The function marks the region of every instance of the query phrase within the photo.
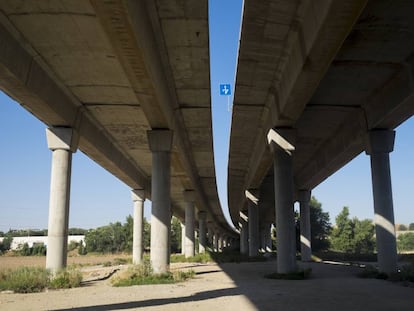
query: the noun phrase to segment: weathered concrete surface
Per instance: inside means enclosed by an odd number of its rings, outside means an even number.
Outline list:
[[[268,129],[275,127],[292,127],[298,130],[293,167],[296,189],[312,189],[351,160],[365,149],[365,137],[368,131],[375,128],[394,129],[414,113],[413,63],[414,43],[411,39],[414,32],[414,22],[410,13],[414,8],[414,2],[406,1],[369,0],[333,1],[267,0],[261,1],[245,0],[244,17],[240,45],[234,101],[230,144],[228,190],[229,206],[233,223],[237,224],[244,202],[243,189],[259,188],[266,175],[270,174],[271,158],[265,139]]]
[[[92,283],[85,287],[67,290],[52,291],[34,294],[0,294],[0,310],[28,310],[31,306],[33,310],[186,310],[285,310],[327,311],[372,310],[380,311],[399,310],[411,310],[413,288],[409,288],[381,280],[355,278],[358,268],[314,263],[305,265],[312,267],[313,275],[311,279],[302,281],[268,280],[262,276],[275,270],[275,261],[263,263],[223,264],[221,267],[215,264],[199,265],[188,264],[188,268],[194,269],[198,274],[195,278],[187,282],[171,285],[150,285],[119,288],[113,288],[106,282]]]
[[[182,194],[184,189],[194,189],[197,194],[197,208],[208,213],[208,219],[215,222],[220,229],[232,233],[221,211],[216,188],[212,138],[209,59],[208,9],[206,0],[195,0],[176,2],[166,0],[148,1],[54,1],[42,2],[30,0],[24,2],[0,1],[0,88],[47,125],[71,127],[80,134],[79,149],[133,189],[146,189],[146,198],[151,198],[151,155],[145,131],[156,128],[168,128],[174,131],[174,145],[172,151],[171,197],[174,214],[183,220],[185,205]]]

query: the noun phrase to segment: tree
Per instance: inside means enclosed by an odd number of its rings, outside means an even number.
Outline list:
[[[399,252],[400,251],[410,251],[414,250],[414,233],[412,232],[407,232],[409,233],[400,234],[397,239],[397,244]]]
[[[171,248],[171,253],[179,253],[181,250],[181,224],[177,217],[172,216],[171,229],[171,242],[170,246]]]
[[[150,240],[151,226],[149,222],[148,222],[145,217],[143,221],[144,223],[143,241],[143,244],[144,250],[149,250],[150,246]]]
[[[371,220],[366,219],[361,221],[356,218],[353,219],[354,227],[354,253],[361,254],[366,254],[373,253],[375,248],[375,243],[374,236],[375,228]]]
[[[87,253],[86,247],[85,246],[82,240],[81,240],[79,244],[78,253],[80,255],[86,255]]]
[[[401,231],[407,231],[408,230],[407,226],[403,225],[405,224],[401,224],[398,226],[398,230]]]
[[[413,231],[414,231],[414,223],[410,223],[408,229],[408,230]]]
[[[3,238],[3,240],[4,241],[0,242],[0,253],[6,252],[6,251],[10,250],[13,239],[11,236],[7,235]]]
[[[344,207],[341,213],[336,218],[336,227],[333,229],[331,237],[332,246],[335,250],[347,253],[353,253],[360,254],[373,253],[375,248],[374,231],[374,226],[371,220],[363,220],[361,221],[356,217],[351,220],[349,217],[349,207]]]
[[[122,224],[119,222],[109,224],[109,225],[90,230],[85,235],[85,250],[82,249],[82,252],[96,252],[107,253],[128,252],[132,252],[133,236],[133,218],[129,215],[126,219],[126,223]],[[149,244],[150,226],[144,217],[144,248],[148,248]]]
[[[329,212],[323,212],[322,208],[322,204],[316,200],[316,198],[312,196],[309,204],[310,210],[311,237],[312,250],[316,251],[325,250],[329,248],[330,244],[329,239],[329,235],[332,229],[330,222]]]
[[[80,228],[69,228],[68,233],[70,235],[85,235],[88,230]]]
[[[353,241],[354,235],[354,225],[349,217],[349,207],[344,207],[342,211],[336,218],[336,227],[333,228],[331,239],[332,247],[336,250],[344,252],[352,252],[354,249],[354,245]]]

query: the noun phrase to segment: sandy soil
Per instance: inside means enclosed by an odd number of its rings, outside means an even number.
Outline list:
[[[341,311],[356,310],[412,310],[414,289],[382,280],[361,279],[354,276],[359,268],[318,263],[307,264],[312,270],[312,276],[310,280],[296,281],[273,280],[262,277],[275,270],[275,261],[270,262],[230,264],[219,265],[215,264],[181,264],[181,268],[192,268],[197,274],[195,278],[183,283],[168,285],[151,285],[113,288],[108,281],[89,282],[79,289],[59,290],[33,294],[0,294],[0,310],[144,310],[206,310],[210,311],[221,310],[284,310],[318,311],[329,310]]]

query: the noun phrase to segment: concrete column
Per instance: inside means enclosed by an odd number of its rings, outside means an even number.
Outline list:
[[[263,252],[270,252],[272,251],[271,240],[271,223],[267,222],[264,222],[261,228],[261,248]]]
[[[215,252],[219,252],[219,236],[217,231],[215,231],[214,234],[214,246],[213,248]]]
[[[133,189],[131,195],[134,203],[133,232],[133,264],[137,265],[142,263],[143,259],[143,235],[144,227],[143,223],[145,192],[143,189]]]
[[[249,249],[248,244],[248,226],[247,217],[244,213],[240,212],[240,220],[239,224],[240,230],[240,253],[244,255],[247,255],[249,251],[247,250]]]
[[[185,242],[186,236],[185,238],[186,233],[185,224],[181,223],[180,222],[181,228],[181,254],[184,255],[185,255]]]
[[[248,217],[249,249],[249,256],[252,257],[257,256],[258,254],[260,244],[259,233],[259,221],[258,200],[259,202],[258,195],[258,191],[251,189],[245,191],[245,195],[248,202]]]
[[[397,258],[396,237],[394,219],[393,203],[390,168],[389,155],[393,150],[395,135],[395,131],[387,130],[373,130],[368,133],[367,149],[366,152],[370,156],[371,164],[372,182],[374,202],[374,211],[375,213],[374,220],[376,232],[376,240],[378,255],[378,259],[379,271],[387,273],[392,273],[397,271]]]
[[[277,242],[277,269],[278,273],[288,273],[296,270],[295,223],[294,217],[293,184],[293,163],[292,156],[295,149],[294,145],[296,134],[295,130],[283,128],[284,129],[271,129],[268,134],[267,138],[273,155],[274,168],[275,198]]]
[[[311,261],[312,250],[311,249],[311,234],[310,213],[310,209],[309,204],[311,196],[311,190],[299,190],[300,216],[300,233],[301,253],[301,257],[302,261],[306,262],[307,261]]]
[[[224,246],[223,241],[223,237],[221,233],[218,233],[218,252],[224,251],[223,250]]]
[[[267,252],[271,252],[273,251],[272,238],[272,224],[270,223],[268,227],[266,238],[265,251]]]
[[[195,253],[195,229],[194,224],[195,218],[194,214],[195,214],[194,208],[195,196],[195,191],[184,191],[184,200],[186,201],[185,216],[185,256],[186,258],[190,257],[194,257]]]
[[[206,226],[206,221],[207,213],[203,211],[202,211],[198,213],[199,229],[199,253],[205,253],[207,246]]]
[[[54,127],[46,130],[48,147],[52,152],[51,180],[50,189],[49,214],[46,264],[46,268],[55,273],[59,270],[66,267],[67,261],[68,228],[69,220],[70,186],[71,176],[72,154],[77,149],[79,137],[72,128]]]
[[[212,225],[210,221],[208,223],[207,233],[208,231],[208,243],[211,248],[212,251],[214,251],[214,242],[213,244],[214,240],[213,237],[214,234],[212,230],[211,225]]]
[[[171,211],[170,184],[170,153],[172,146],[173,132],[169,130],[153,130],[147,132],[150,150],[152,151],[152,170],[151,183],[152,197],[151,234],[151,243],[150,258],[153,271],[157,274],[166,273],[169,269],[170,245]]]

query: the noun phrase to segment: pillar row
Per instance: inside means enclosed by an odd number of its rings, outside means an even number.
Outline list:
[[[72,128],[56,127],[46,129],[48,147],[52,152],[51,178],[50,191],[48,231],[46,267],[55,273],[59,270],[66,267],[67,261],[68,228],[69,220],[70,187],[71,177],[72,153],[76,152],[79,138],[76,132]]]
[[[132,200],[134,204],[133,219],[133,250],[132,248],[133,254],[133,264],[141,264],[143,260],[143,249],[144,251],[143,242],[143,235],[144,227],[143,223],[145,192],[143,189],[134,189],[131,193]]]
[[[300,216],[300,233],[301,253],[301,257],[302,261],[311,261],[312,250],[311,249],[311,235],[310,212],[310,208],[309,204],[311,196],[311,191],[307,190],[299,190]]]
[[[194,225],[195,219],[195,209],[194,205],[195,201],[195,192],[187,190],[188,191],[184,191],[184,199],[186,203],[185,214],[185,258],[193,257],[195,254],[195,229]]]
[[[374,210],[375,214],[374,219],[376,234],[376,242],[378,254],[378,260],[379,270],[386,273],[392,273],[397,271],[397,258],[396,237],[394,219],[393,201],[392,192],[389,155],[393,150],[395,135],[395,131],[387,130],[373,130],[368,133],[367,149],[366,152],[370,156],[371,164],[372,183],[374,202]]]
[[[161,129],[157,130],[152,130],[147,132],[149,145],[152,155],[152,165],[151,188],[152,192],[151,239],[151,243],[150,258],[153,271],[157,274],[166,273],[169,269],[170,246],[171,210],[170,185],[170,153],[172,146],[173,132],[166,129]]]
[[[267,136],[269,145],[273,155],[274,177],[275,197],[276,226],[277,238],[277,271],[280,273],[288,273],[296,270],[295,223],[294,215],[293,186],[293,154],[295,149],[294,145],[296,136],[296,132],[292,129],[283,128],[279,129],[271,129]]]

